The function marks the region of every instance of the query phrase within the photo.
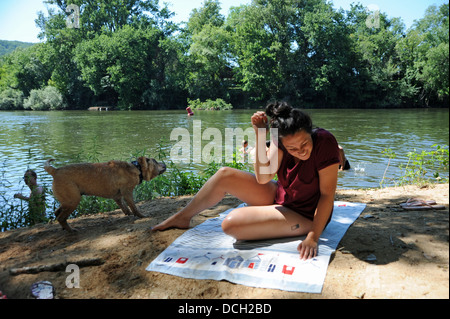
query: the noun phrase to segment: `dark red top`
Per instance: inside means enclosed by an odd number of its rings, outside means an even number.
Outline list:
[[[316,208],[320,197],[319,178],[319,170],[340,162],[338,144],[334,136],[330,132],[319,128],[314,130],[312,134],[313,146],[312,152],[308,160],[295,163],[295,158],[288,152],[280,142],[279,146],[283,153],[283,158],[277,173],[278,179],[278,186],[275,198],[275,203],[289,208],[313,221]]]

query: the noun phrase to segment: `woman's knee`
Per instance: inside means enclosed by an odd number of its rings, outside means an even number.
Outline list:
[[[232,229],[234,226],[232,221],[231,221],[229,216],[227,216],[222,222],[221,226],[224,233],[228,235],[231,235]]]
[[[216,173],[217,176],[222,179],[224,178],[228,178],[236,176],[239,171],[236,169],[228,167],[224,166],[226,167],[221,167]]]
[[[230,213],[222,222],[221,226],[224,233],[228,235],[237,239],[239,239],[237,237],[239,224],[237,221],[236,217],[234,216]]]
[[[239,186],[243,180],[242,178],[245,176],[243,171],[228,167],[223,167],[218,170],[214,176],[215,181],[221,185],[225,190],[227,192],[229,192],[237,188],[235,186]]]

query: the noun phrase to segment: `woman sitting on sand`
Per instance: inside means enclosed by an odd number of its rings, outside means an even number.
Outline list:
[[[332,134],[323,129],[313,129],[311,120],[308,115],[284,102],[274,102],[267,105],[266,112],[257,112],[250,118],[258,140],[258,134],[265,134],[261,140],[265,141],[267,126],[267,115],[271,118],[270,127],[278,130],[279,141],[272,141],[268,152],[258,152],[260,147],[265,149],[265,145],[256,145],[256,160],[254,166],[254,174],[227,167],[220,168],[204,185],[185,208],[153,228],[153,230],[164,230],[170,228],[188,228],[192,217],[204,210],[218,204],[228,192],[249,205],[233,210],[222,222],[223,231],[238,240],[256,240],[307,235],[298,247],[300,258],[304,260],[316,257],[319,237],[331,218],[336,188],[340,158],[337,141]],[[278,168],[274,173],[267,169],[272,162]],[[276,173],[279,181],[272,180]]]

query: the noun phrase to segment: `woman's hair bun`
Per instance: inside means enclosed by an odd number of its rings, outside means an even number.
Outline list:
[[[301,130],[304,130],[311,135],[312,131],[312,121],[309,115],[298,109],[293,108],[289,103],[282,101],[276,101],[274,102],[270,102],[266,107],[266,113],[270,118],[271,116],[270,125],[271,128],[277,128],[278,130],[279,137],[282,137],[293,134]]]
[[[289,103],[282,101],[275,101],[273,102],[269,102],[269,103],[266,107],[266,114],[272,118],[287,118],[291,116],[291,113],[293,109],[291,105]]]

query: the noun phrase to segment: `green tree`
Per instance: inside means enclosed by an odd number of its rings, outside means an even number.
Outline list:
[[[225,18],[224,16],[220,14],[221,7],[220,6],[220,2],[217,0],[205,0],[202,7],[197,9],[193,9],[190,15],[189,20],[187,24],[187,31],[192,35],[196,34],[201,32],[204,26],[209,25],[216,27],[220,27],[224,24]]]
[[[331,5],[322,0],[307,1],[299,0],[254,0],[251,5],[233,9],[227,21],[229,27],[233,32],[232,48],[237,66],[236,73],[244,91],[248,92],[252,100],[263,101],[272,98],[286,98],[296,103],[311,104],[329,106],[338,105],[343,96],[348,98],[352,96],[346,88],[355,76],[352,66],[355,56],[349,36],[349,31],[345,23],[343,13],[334,11]]]
[[[89,38],[101,33],[108,32],[114,32],[126,25],[141,26],[166,26],[171,29],[174,26],[170,23],[165,21],[172,16],[166,5],[161,9],[159,7],[159,0],[46,0],[43,2],[51,6],[56,6],[58,10],[50,9],[48,12],[49,16],[45,17],[44,13],[39,12],[36,22],[41,29],[40,37],[50,40],[58,36],[61,31],[67,28],[67,18],[69,14],[66,11],[71,4],[78,6],[80,10],[78,31],[85,36]]]
[[[396,45],[404,35],[404,24],[397,18],[388,19],[385,13],[378,12],[376,16],[377,21],[372,26],[368,21],[374,13],[369,11],[361,5],[352,5],[351,9],[347,14],[347,23],[351,29],[350,36],[353,42],[353,46],[358,58],[357,68],[355,70],[358,75],[359,107],[385,107],[401,105],[403,101],[411,96],[414,92],[407,83],[402,80],[403,76],[400,57],[396,49]]]
[[[1,58],[0,63],[0,99],[1,109],[23,109],[23,99],[28,97],[31,91],[35,89],[39,89],[46,86],[51,75],[51,71],[42,58],[45,53],[44,44],[40,43],[25,49],[17,49],[13,52]]]
[[[400,18],[388,18],[384,12],[371,12],[360,4],[352,5],[350,10],[335,10],[328,0],[253,0],[250,4],[232,8],[228,17],[220,15],[220,0],[205,0],[202,6],[192,11],[189,20],[183,27],[173,24],[169,19],[172,15],[165,4],[161,9],[158,0],[45,0],[50,5],[47,14],[39,12],[36,21],[41,30],[40,37],[43,42],[26,49],[19,49],[0,58],[0,104],[2,109],[22,108],[24,100],[31,109],[33,100],[39,101],[45,90],[47,96],[56,96],[55,88],[63,98],[62,105],[72,108],[85,108],[95,103],[104,103],[126,109],[163,109],[185,107],[187,99],[214,100],[220,99],[238,106],[257,106],[272,98],[289,100],[294,104],[305,107],[356,107],[439,106],[448,105],[449,83],[449,38],[448,29],[449,5],[430,6],[422,17],[407,31]],[[80,8],[79,25],[68,25],[66,10],[72,3]]]
[[[37,45],[24,49],[17,50],[7,58],[5,67],[7,71],[6,73],[5,85],[18,90],[22,91],[25,96],[29,96],[30,90],[40,88],[46,85],[48,80],[50,77],[50,72],[46,65],[42,62],[41,57],[43,53],[43,45],[38,43]]]
[[[160,10],[158,6],[158,0],[143,1],[139,0],[116,0],[110,1],[102,0],[98,1],[88,0],[46,0],[47,4],[54,5],[58,9],[50,9],[47,16],[40,12],[36,21],[41,30],[40,37],[47,40],[47,60],[54,63],[51,68],[52,74],[50,84],[58,88],[72,107],[84,107],[95,100],[113,104],[120,103],[120,107],[127,108],[140,107],[141,103],[142,87],[146,83],[137,77],[143,73],[148,73],[153,71],[152,61],[142,61],[142,52],[147,55],[156,50],[158,43],[152,42],[153,47],[147,47],[148,41],[143,45],[143,30],[159,30],[164,27],[163,34],[168,35],[175,30],[173,25],[166,21],[171,15],[166,6]],[[79,26],[68,26],[66,10],[69,4],[77,5],[80,9]],[[85,52],[91,56],[87,57],[76,56],[76,52]],[[107,41],[112,40],[120,49],[116,49]],[[151,39],[153,31],[147,32]],[[100,62],[98,66],[92,65],[96,62]],[[130,40],[120,37],[126,37],[131,36]],[[122,71],[124,76],[120,79]]]
[[[186,103],[188,95],[186,87],[187,72],[186,63],[187,57],[185,53],[186,51],[184,43],[174,36],[165,36],[159,40],[158,47],[158,53],[154,58],[153,64],[155,65],[154,71],[149,83],[141,98],[143,107],[147,109],[173,109],[183,107]]]
[[[190,64],[187,82],[188,91],[192,97],[201,99],[214,98],[224,98],[228,99],[227,95],[228,91],[229,80],[232,76],[231,71],[231,67],[228,58],[229,53],[227,49],[227,44],[229,40],[229,33],[221,27],[216,27],[210,24],[206,24],[200,32],[195,34],[192,38],[192,44],[189,51],[191,64]]]
[[[164,41],[164,34],[157,28],[137,29],[127,25],[111,34],[104,33],[90,40],[84,41],[78,45],[75,51],[75,60],[81,71],[82,78],[92,91],[99,97],[103,97],[113,104],[117,101],[119,108],[126,109],[159,108],[157,104],[162,101],[161,96],[169,96],[168,88],[173,92],[175,88],[170,85],[166,86],[170,71],[175,72],[169,63],[175,63],[177,58],[174,54],[172,45],[169,40]]]
[[[405,74],[405,80],[413,85],[417,93],[417,103],[426,106],[436,104],[448,105],[449,86],[449,3],[440,6],[439,8],[433,5],[426,10],[424,18],[417,20],[397,45],[397,49],[401,57]]]
[[[301,14],[304,18],[296,23],[303,25],[302,34],[298,40],[303,42],[303,50],[300,51],[299,59],[296,60],[296,65],[303,63],[307,65],[303,73],[306,78],[310,79],[310,87],[314,95],[309,97],[314,103],[314,105],[328,107],[333,106],[351,106],[357,104],[355,97],[357,94],[354,89],[358,75],[355,67],[358,63],[358,59],[353,47],[350,35],[351,31],[345,22],[345,16],[343,11],[335,11],[332,7],[330,3],[321,2],[317,2],[313,8],[304,7]]]
[[[279,91],[283,78],[278,68],[277,53],[281,49],[280,42],[275,41],[274,34],[267,31],[269,27],[266,23],[267,10],[265,6],[254,2],[252,5],[246,5],[232,9],[227,21],[228,28],[233,33],[232,52],[234,57],[236,78],[239,83],[240,89],[248,94],[249,99],[260,102],[275,96]]]
[[[203,100],[210,98],[224,98],[228,100],[228,95],[230,79],[232,77],[228,44],[230,41],[230,34],[223,28],[225,17],[220,14],[220,6],[218,0],[206,0],[201,8],[193,10],[188,21],[186,31],[187,35],[188,53],[185,63],[187,70],[186,87],[191,98],[199,98]]]

